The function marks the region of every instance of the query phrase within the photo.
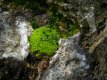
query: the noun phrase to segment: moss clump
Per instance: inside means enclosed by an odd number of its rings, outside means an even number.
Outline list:
[[[58,46],[58,44],[57,43],[60,37],[56,29],[48,28],[50,27],[46,26],[44,27],[40,27],[42,28],[35,29],[30,38],[30,47],[31,45],[30,49],[33,54],[34,52],[36,56],[40,55],[45,54],[49,56],[53,55],[56,50],[57,50]]]

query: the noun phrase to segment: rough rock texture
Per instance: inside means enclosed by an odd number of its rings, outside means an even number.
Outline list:
[[[35,18],[36,24],[37,22],[39,26],[44,26],[48,24],[49,24],[49,16],[46,14],[39,14],[41,15],[37,15]]]
[[[92,45],[93,42],[95,38],[99,33],[105,27],[105,22],[107,17],[106,16],[107,15],[107,0],[48,0],[48,2],[50,5],[55,5],[57,7],[58,12],[59,12],[62,14],[67,18],[71,19],[72,21],[74,21],[75,24],[77,24],[79,26],[80,29],[80,32],[81,32],[81,41],[80,42],[82,44],[83,41],[85,41],[87,39],[87,42],[90,42],[90,43],[87,43],[87,45],[89,45],[89,46]],[[91,38],[90,38],[90,34],[94,33],[93,37],[91,36]],[[87,37],[91,39],[87,39]],[[54,8],[53,9],[54,9]],[[88,35],[89,34],[89,35]]]
[[[48,0],[48,3],[52,5],[52,4],[57,6],[58,12],[60,12],[62,14],[66,17],[72,20],[76,25],[77,23],[80,28],[80,32],[81,34],[79,42],[84,49],[88,50],[90,54],[87,55],[90,55],[90,60],[89,58],[90,66],[90,71],[92,72],[92,76],[93,74],[95,80],[105,80],[107,79],[106,75],[107,77],[107,49],[106,51],[107,45],[107,35],[106,37],[107,33],[107,0]]]
[[[71,18],[72,20],[76,20],[76,19],[80,22],[84,21],[86,19],[87,19],[86,22],[87,20],[91,28],[92,27],[95,25],[94,22],[97,22],[95,21],[94,20],[95,17],[95,20],[100,21],[101,21],[105,18],[103,17],[106,17],[107,5],[106,6],[107,2],[106,0],[101,1],[103,0],[84,0],[86,1],[82,0],[48,0],[47,2],[52,5],[52,4],[57,6],[58,12],[62,13],[65,17]],[[90,20],[89,22],[88,17],[91,18],[93,24],[94,25],[90,24]],[[91,17],[92,15],[93,17]]]
[[[107,80],[107,72],[106,74],[107,70],[107,39],[106,37],[103,41],[102,40],[100,44],[98,44],[98,45],[95,49],[91,55],[91,61],[90,59],[91,65],[91,67],[90,67],[92,74],[93,75],[95,80]]]
[[[29,52],[29,46],[28,37],[30,34],[32,30],[32,29],[30,25],[27,21],[26,22],[24,17],[16,16],[12,16],[12,13],[7,11],[2,11],[1,9],[0,14],[0,55],[1,59],[3,57],[14,57],[21,60],[27,57],[27,56]]]
[[[60,46],[57,52],[52,58],[50,62],[50,64],[49,68],[45,71],[44,75],[43,75],[41,80],[86,80],[86,76],[88,75],[87,72],[88,68],[89,70],[89,65],[87,59],[87,52],[78,45],[79,34],[77,35],[76,35],[68,39],[60,39],[59,44]]]

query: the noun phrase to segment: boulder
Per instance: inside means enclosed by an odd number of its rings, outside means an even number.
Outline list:
[[[89,54],[88,54],[90,57],[89,61],[90,63],[90,71],[92,76],[93,74],[94,80],[105,80],[107,79],[106,75],[107,76],[106,70],[107,70],[107,39],[107,15],[107,0],[48,0],[48,2],[49,4],[57,6],[57,8],[58,12],[62,14],[67,18],[69,18],[69,20],[72,20],[80,29],[80,34],[81,32],[79,43],[82,48],[86,49]],[[93,79],[89,79],[87,80],[91,80]]]
[[[13,57],[17,59],[22,60],[27,57],[27,56],[29,52],[29,45],[28,38],[30,35],[33,29],[32,28],[30,25],[31,24],[27,21],[26,20],[24,17],[18,16],[11,16],[14,14],[8,11],[2,11],[1,9],[0,14],[0,58],[5,57],[5,58],[9,57]]]
[[[88,75],[88,72],[87,72],[90,66],[89,67],[88,61],[87,52],[82,48],[78,45],[79,34],[75,35],[74,36],[67,39],[60,39],[59,42],[60,47],[59,48],[56,52],[56,53],[52,58],[50,61],[50,65],[48,69],[46,70],[41,78],[41,80],[79,80],[77,79],[82,80],[86,80],[86,76]]]

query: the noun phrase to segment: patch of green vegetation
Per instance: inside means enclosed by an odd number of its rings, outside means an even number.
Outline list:
[[[39,57],[43,54],[45,54],[49,56],[52,56],[54,54],[58,47],[58,43],[57,43],[60,37],[56,29],[50,28],[47,26],[45,26],[34,30],[30,38],[30,47],[31,53],[34,53],[36,57],[40,56]]]
[[[68,36],[71,35],[72,36],[77,33],[79,32],[79,30],[77,26],[78,25],[76,25],[72,23],[72,24],[69,25],[68,28],[69,26],[68,31]]]
[[[54,13],[54,11],[50,16],[50,25],[53,26],[53,25],[57,26],[57,25],[60,21],[64,21],[65,18],[64,18],[62,14],[57,13],[59,12]]]
[[[58,8],[61,8],[57,5],[54,5],[50,4],[49,6],[50,6],[48,10],[48,13],[50,17],[50,24],[52,28],[54,24],[55,25],[55,29],[57,29],[61,38],[67,38],[74,35],[75,34],[79,32],[79,29],[77,21],[72,20],[74,21],[72,21],[71,18],[67,17],[60,13],[59,14]],[[63,0],[60,1],[62,2]]]
[[[61,38],[67,38],[74,35],[75,34],[79,32],[79,30],[77,26],[77,24],[73,23],[71,20],[67,19],[61,14],[57,12],[55,13],[54,11],[52,15],[51,13],[50,20],[50,24],[51,26],[50,27],[57,29]],[[54,28],[53,26],[54,24]]]

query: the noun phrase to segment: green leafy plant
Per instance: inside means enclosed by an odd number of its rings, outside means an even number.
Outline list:
[[[56,50],[57,50],[58,46],[57,41],[58,43],[59,38],[60,38],[58,33],[56,29],[49,28],[48,26],[44,26],[46,27],[42,27],[34,30],[30,38],[30,47],[31,53],[35,53],[36,57],[41,56],[39,55],[45,54],[49,56],[53,55]]]

